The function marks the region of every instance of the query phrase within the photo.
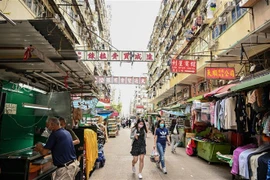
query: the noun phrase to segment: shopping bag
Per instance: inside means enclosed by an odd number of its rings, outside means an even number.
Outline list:
[[[158,152],[154,149],[153,149],[151,154],[150,157],[150,161],[153,162],[158,162],[159,160],[159,156]]]

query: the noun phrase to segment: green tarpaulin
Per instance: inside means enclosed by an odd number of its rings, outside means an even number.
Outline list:
[[[270,84],[270,74],[269,74],[259,77],[249,80],[243,82],[233,87],[231,87],[231,91],[234,92],[250,89],[254,88],[252,87],[258,86],[264,84]]]
[[[204,96],[203,95],[199,95],[199,96],[194,97],[187,100],[186,102],[191,102],[195,100],[200,100],[204,98]]]

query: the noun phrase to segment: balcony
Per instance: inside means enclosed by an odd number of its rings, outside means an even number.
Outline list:
[[[240,7],[243,8],[250,8],[255,6],[260,0],[241,0],[239,4]]]

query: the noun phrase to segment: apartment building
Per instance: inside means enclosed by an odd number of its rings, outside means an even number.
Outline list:
[[[201,97],[200,95],[204,94],[220,86],[228,83],[228,80],[207,79],[205,75],[205,67],[231,67],[235,69],[236,81],[243,77],[248,77],[250,73],[250,67],[255,64],[258,68],[261,62],[268,64],[269,50],[269,45],[270,9],[269,2],[264,0],[222,0],[168,0],[161,3],[160,10],[155,22],[148,46],[148,49],[155,52],[156,56],[156,61],[148,64],[149,74],[148,94],[149,102],[153,104],[155,108],[170,106],[180,104]],[[195,73],[172,73],[170,66],[173,59],[188,60],[192,60],[196,62],[196,69]],[[270,68],[268,65],[261,68],[264,69]]]
[[[84,92],[103,95],[107,96],[110,92],[110,85],[95,85],[95,75],[110,75],[110,66],[107,62],[105,63],[86,61],[79,61],[76,50],[91,50],[110,49],[110,38],[109,25],[107,11],[104,0],[6,0],[2,0],[0,3],[0,53],[1,79],[15,81],[20,78],[22,82],[26,83],[45,90],[52,88],[56,90],[62,90],[67,89],[75,93],[84,93]]]
[[[148,96],[146,88],[144,85],[139,85],[141,86],[136,86],[135,91],[134,97],[131,103],[130,114],[139,115],[144,115],[149,109],[148,104],[148,100],[147,96]]]

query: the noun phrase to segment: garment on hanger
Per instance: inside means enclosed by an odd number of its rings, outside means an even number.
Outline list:
[[[240,153],[248,149],[256,147],[256,145],[254,144],[247,144],[247,145],[236,148],[233,152],[233,163],[231,171],[232,174],[237,175],[239,174],[239,157]]]
[[[257,176],[257,180],[266,180],[268,167],[268,163],[270,159],[270,152],[267,152],[267,153],[259,157],[258,160]]]
[[[257,154],[252,156],[251,157],[249,161],[250,168],[249,169],[250,180],[257,180],[257,175],[258,161],[259,157],[260,157],[268,152],[262,152],[261,154]]]
[[[84,132],[85,150],[85,159],[86,169],[85,167],[86,174],[86,178],[87,180],[89,179],[89,175],[92,170],[93,170],[95,162],[98,157],[98,150],[97,133],[90,129],[85,129]]]
[[[236,119],[235,110],[236,102],[236,98],[232,97],[230,97],[225,100],[224,122],[225,120],[224,126],[225,124],[224,129],[237,129]]]
[[[225,118],[224,120],[225,112],[225,103],[226,99],[223,99],[220,104],[220,109],[218,117],[219,118],[220,126],[218,130],[220,130],[222,127],[224,130],[225,126]]]
[[[248,149],[244,151],[241,154],[240,152],[239,159],[239,175],[240,175],[246,179],[249,179],[249,174],[248,161],[247,157],[257,149],[258,148],[251,148],[249,149]]]
[[[258,176],[257,175],[253,175],[257,173],[255,171],[254,173],[255,166],[258,167],[258,163],[257,161],[255,162],[256,157],[259,158],[259,156],[257,156],[258,154],[262,155],[263,152],[266,152],[270,150],[270,145],[266,144],[262,144],[264,145],[259,146],[256,150],[249,155],[248,156],[247,158],[248,162],[248,166],[249,172],[253,172],[249,174],[250,178],[249,176],[250,179],[252,175],[254,178]],[[252,169],[253,166],[253,171]]]

